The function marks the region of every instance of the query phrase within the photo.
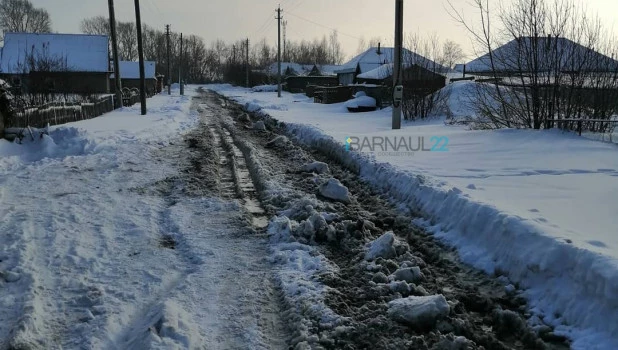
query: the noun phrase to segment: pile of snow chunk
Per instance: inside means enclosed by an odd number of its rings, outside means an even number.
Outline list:
[[[316,161],[308,164],[303,165],[300,170],[303,172],[306,172],[320,174],[325,174],[330,172],[328,165],[325,163]]]
[[[414,327],[422,328],[431,327],[440,319],[444,318],[450,314],[450,307],[443,295],[439,294],[431,296],[412,296],[405,298],[395,300],[388,303],[388,315],[396,321],[407,324]]]
[[[365,260],[368,261],[374,260],[380,257],[386,259],[392,258],[396,256],[396,252],[394,244],[395,242],[395,237],[394,232],[390,231],[385,233],[381,236],[369,244],[369,248],[365,255]]]
[[[349,192],[348,188],[341,184],[339,180],[331,178],[324,184],[320,186],[319,191],[320,195],[326,198],[345,203],[350,203],[350,199]]]

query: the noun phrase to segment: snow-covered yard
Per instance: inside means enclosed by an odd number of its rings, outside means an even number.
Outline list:
[[[350,114],[342,104],[328,105],[313,104],[306,96],[285,93],[281,99],[269,92],[254,92],[225,85],[207,87],[243,103],[251,112],[258,110],[288,124],[289,133],[296,135],[301,142],[324,148],[343,159],[357,163],[368,181],[390,193],[396,201],[422,209],[429,219],[419,223],[439,237],[457,247],[464,260],[488,272],[506,276],[524,290],[536,315],[556,326],[557,331],[574,339],[573,348],[588,349],[594,348],[607,349],[618,347],[618,239],[616,232],[618,218],[618,145],[596,141],[557,131],[508,130],[490,131],[472,131],[460,126],[444,126],[444,118],[428,122],[404,123],[402,130],[391,131],[390,109],[362,114]],[[372,153],[345,152],[346,139],[366,137],[402,137],[417,145],[419,139],[424,141],[425,148],[431,148],[440,138],[441,146],[447,143],[444,152],[421,151],[394,154],[377,149]],[[458,97],[455,93],[450,99],[456,106]]]

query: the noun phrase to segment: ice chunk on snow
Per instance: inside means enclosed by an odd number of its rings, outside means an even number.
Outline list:
[[[416,297],[418,296],[411,296],[407,298],[399,299],[392,301],[388,303],[388,315],[396,321],[418,327],[431,326],[439,319],[446,317],[450,311],[450,307],[443,295],[437,295]]]
[[[348,188],[341,184],[338,179],[330,178],[328,182],[319,187],[319,193],[323,196],[330,199],[346,203],[350,202],[349,192]]]
[[[409,268],[402,268],[397,270],[393,275],[394,279],[397,281],[405,281],[409,283],[413,283],[418,281],[418,280],[422,279],[422,275],[421,271],[419,267],[411,267]]]
[[[274,147],[283,147],[287,145],[289,141],[287,137],[282,135],[279,135],[272,140],[267,143],[266,146],[267,147],[271,148]]]
[[[365,255],[365,260],[369,261],[375,259],[379,257],[386,258],[391,258],[395,256],[396,252],[394,246],[395,237],[393,233],[389,231],[370,243],[369,248]]]
[[[266,129],[265,125],[263,121],[259,121],[255,123],[254,123],[252,127],[255,130],[262,130],[262,131],[266,130]]]
[[[6,282],[11,283],[18,281],[21,277],[19,274],[13,272],[7,271],[0,271],[0,278],[4,279]]]
[[[317,161],[312,163],[306,164],[301,167],[301,171],[306,172],[313,172],[319,174],[329,173],[329,168],[327,164],[322,162],[317,162]]]

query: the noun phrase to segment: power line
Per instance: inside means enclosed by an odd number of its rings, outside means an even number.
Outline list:
[[[316,22],[297,15],[288,11],[287,10],[287,14],[291,15],[297,18],[321,27],[335,31],[336,31],[340,34],[347,36],[354,39],[361,40],[361,38],[342,32],[339,30],[335,28],[324,25]]]

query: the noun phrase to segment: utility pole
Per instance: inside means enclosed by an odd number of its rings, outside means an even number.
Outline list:
[[[249,88],[250,86],[250,72],[249,53],[249,40],[247,37],[246,42],[246,87]]]
[[[181,32],[180,39],[180,53],[179,72],[179,79],[180,91],[180,95],[183,96],[184,94],[184,89],[182,77],[182,68],[184,51],[183,50],[183,35]]]
[[[281,20],[283,19],[281,14],[283,11],[279,4],[279,6],[276,11],[277,11],[277,15],[276,19],[278,20],[278,97],[280,98],[282,95],[281,74]]]
[[[403,31],[403,0],[396,0],[395,38],[394,63],[393,86],[393,99],[392,122],[392,129],[401,129],[402,100],[403,98],[402,75],[402,69],[401,65],[402,57]]]
[[[114,74],[116,107],[121,108],[123,107],[122,92],[122,86],[121,81],[119,64],[118,47],[116,31],[116,25],[114,5],[114,0],[108,0],[109,11],[110,27],[111,36],[112,44],[112,50],[114,65]]]
[[[139,67],[140,73],[140,89],[141,111],[141,115],[147,115],[146,96],[145,71],[144,62],[144,56],[142,34],[141,16],[139,0],[135,0],[136,24],[138,40]]]
[[[168,95],[171,95],[171,72],[170,51],[170,34],[171,36],[170,30],[170,26],[169,23],[166,27],[167,48],[167,73],[168,91]]]
[[[287,35],[287,20],[283,20],[285,21],[282,21],[283,33],[283,60],[284,62],[288,62],[286,46],[287,44],[287,39],[286,41]]]

